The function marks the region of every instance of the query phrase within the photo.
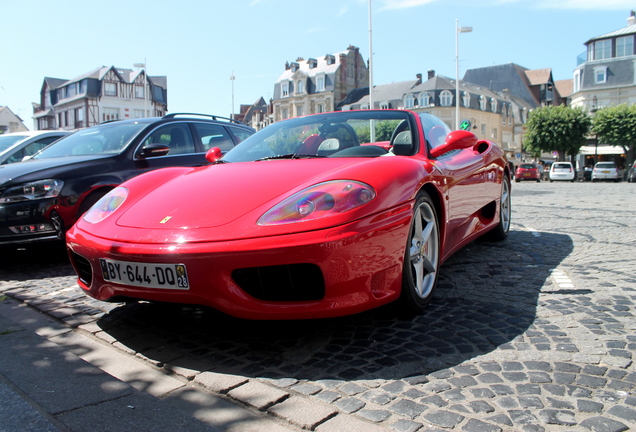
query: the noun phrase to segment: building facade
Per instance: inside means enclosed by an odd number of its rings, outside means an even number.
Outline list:
[[[626,27],[591,39],[584,43],[586,51],[577,58],[578,65],[573,74],[573,83],[572,106],[582,106],[593,115],[598,110],[602,108],[624,104],[636,104],[636,11],[631,11]],[[605,146],[597,141],[594,137],[590,137],[588,145],[581,149],[581,155],[576,159],[580,166],[590,166],[599,161],[615,161],[619,167],[634,159],[634,155],[626,155],[622,147],[615,147]]]
[[[346,51],[317,58],[299,58],[294,62],[286,63],[284,72],[275,83],[272,101],[272,110],[273,122],[287,118],[323,112],[334,111],[337,104],[345,98],[349,92],[357,88],[368,87],[368,68],[357,47],[349,46]]]
[[[510,160],[515,161],[520,157],[522,132],[521,127],[527,119],[529,105],[522,100],[517,100],[505,92],[497,93],[476,85],[460,80],[459,87],[459,106],[460,120],[470,120],[472,127],[471,131],[480,139],[492,141],[503,149]],[[437,116],[453,130],[459,127],[455,125],[456,109],[456,83],[454,79],[438,75],[433,71],[429,71],[427,81],[422,81],[422,74],[416,74],[416,80],[373,86],[374,109],[406,109],[418,112],[425,112]],[[368,87],[365,92],[355,91],[338,107],[343,110],[369,109]]]
[[[5,133],[20,132],[27,131],[28,129],[20,118],[9,109],[9,107],[4,106],[0,106],[0,134]]]
[[[105,121],[123,119],[162,116],[167,113],[167,80],[165,76],[146,76],[144,68],[137,71],[112,67],[102,67],[70,80],[45,77],[42,85],[39,103],[33,105],[34,130],[72,130],[92,126]]]

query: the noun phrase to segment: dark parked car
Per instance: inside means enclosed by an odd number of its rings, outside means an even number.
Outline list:
[[[0,135],[0,164],[5,164],[19,162],[26,157],[30,156],[57,140],[71,133],[67,131],[54,131],[46,130],[44,131],[29,131],[8,133]]]
[[[207,150],[217,146],[224,153],[256,131],[242,123],[220,117],[195,114],[171,114],[160,118],[135,119],[111,122],[84,129],[63,138],[34,155],[27,161],[0,166],[0,244],[13,244],[37,241],[63,239],[66,232],[78,218],[106,193],[123,182],[142,173],[159,168],[177,166],[199,166],[207,163],[205,156]]]

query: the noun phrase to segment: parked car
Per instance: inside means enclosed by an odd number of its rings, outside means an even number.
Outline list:
[[[636,182],[636,162],[634,162],[628,171],[627,176],[627,181],[630,182]]]
[[[621,180],[617,166],[614,162],[597,162],[594,167],[591,178],[592,182],[599,180],[611,180],[615,182],[619,182]]]
[[[555,162],[550,166],[549,177],[549,182],[558,181],[569,181],[574,182],[575,178],[575,172],[573,166],[571,162]]]
[[[421,310],[431,301],[441,265],[457,249],[485,234],[494,240],[505,240],[510,226],[510,170],[501,148],[465,130],[451,132],[443,121],[429,114],[398,110],[363,110],[319,114],[279,121],[254,134],[222,157],[219,149],[211,149],[207,156],[212,165],[197,168],[181,167],[154,171],[131,179],[102,197],[67,233],[67,248],[81,288],[101,301],[144,300],[206,305],[237,317],[253,319],[302,319],[331,317],[356,313],[397,300],[410,310]]]
[[[0,135],[0,165],[22,161],[26,157],[30,156],[57,140],[71,133],[67,131],[50,131],[29,131],[8,133]]]
[[[537,182],[541,182],[541,172],[536,164],[529,163],[523,163],[518,166],[516,170],[515,177],[516,182],[519,182],[523,180],[532,180]]]
[[[80,216],[106,193],[123,182],[142,173],[159,168],[174,166],[198,166],[206,163],[205,152],[211,147],[216,146],[226,151],[255,132],[252,128],[227,119],[211,116],[171,114],[161,118],[127,120],[111,122],[80,130],[63,138],[32,156],[28,161],[0,166],[0,243],[15,244],[37,241],[64,239],[65,232]]]

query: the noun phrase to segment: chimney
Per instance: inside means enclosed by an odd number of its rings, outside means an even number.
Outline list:
[[[636,24],[636,11],[634,10],[632,10],[628,19],[627,20],[628,26],[631,26]]]
[[[416,76],[417,80],[416,85],[418,85],[422,83],[422,75],[423,74],[420,73],[416,74]]]
[[[428,71],[428,78],[429,80],[435,77],[435,71],[431,69],[429,70]]]

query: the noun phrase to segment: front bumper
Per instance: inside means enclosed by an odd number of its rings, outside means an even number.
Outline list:
[[[60,227],[50,218],[51,214],[51,210],[56,200],[52,198],[39,200],[11,203],[0,204],[0,244],[17,244],[60,239]]]
[[[325,318],[352,314],[377,307],[397,299],[401,288],[402,267],[412,212],[411,204],[341,226],[323,230],[274,237],[232,241],[179,244],[141,244],[117,242],[96,237],[74,226],[67,235],[67,245],[72,264],[80,276],[77,283],[93,298],[106,301],[132,299],[204,305],[236,317],[248,319],[296,319]],[[189,290],[165,290],[123,285],[106,281],[101,273],[99,258],[146,263],[185,263],[190,284]],[[320,298],[298,301],[288,298],[277,300],[256,298],[244,284],[250,274],[263,274],[273,268],[301,268],[300,265],[317,268],[322,277],[322,293]],[[317,283],[312,283],[311,289],[315,291]]]

